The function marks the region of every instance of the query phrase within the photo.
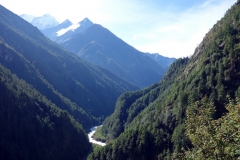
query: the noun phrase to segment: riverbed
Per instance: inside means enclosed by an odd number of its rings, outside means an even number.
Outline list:
[[[100,141],[98,141],[92,138],[93,134],[95,133],[97,128],[101,126],[95,126],[90,129],[91,130],[88,134],[89,140],[90,143],[94,143],[99,145],[104,146],[107,144]]]

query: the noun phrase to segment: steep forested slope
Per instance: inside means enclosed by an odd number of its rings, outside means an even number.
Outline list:
[[[212,103],[212,105],[216,106],[214,114],[209,115],[214,119],[219,119],[226,111],[225,106],[228,102],[227,94],[232,100],[240,96],[240,41],[240,1],[238,1],[225,15],[222,19],[215,24],[212,29],[208,32],[200,45],[196,48],[194,53],[190,58],[178,59],[170,68],[162,80],[154,86],[151,86],[149,92],[147,89],[139,92],[134,92],[122,95],[118,100],[115,111],[110,117],[106,119],[102,128],[102,132],[111,139],[120,136],[105,147],[96,149],[89,157],[89,159],[168,159],[175,158],[182,148],[191,148],[192,146],[185,134],[186,107],[189,106],[190,110],[194,103],[203,99],[208,104]],[[220,157],[220,153],[217,149],[214,157]],[[226,148],[226,152],[233,152],[231,151]],[[232,158],[238,156],[232,154]],[[142,91],[143,96],[139,96]],[[152,99],[149,97],[158,97]]]
[[[102,131],[102,132],[106,137],[107,135],[107,140],[111,140],[119,136],[129,124],[131,124],[132,120],[141,112],[147,107],[153,105],[155,105],[156,101],[161,95],[164,100],[164,95],[167,94],[169,86],[175,81],[175,77],[182,72],[186,65],[188,61],[188,57],[183,59],[178,59],[170,68],[167,74],[160,83],[155,84],[143,90],[132,92],[127,92],[123,94],[119,97],[115,107],[115,110],[113,114],[106,118],[103,124]],[[175,69],[176,66],[179,69]]]
[[[1,40],[0,47],[0,63],[4,66],[9,69],[20,78],[24,80],[45,96],[59,107],[66,110],[78,120],[82,124],[84,128],[88,128],[95,124],[104,117],[112,112],[116,100],[119,95],[128,90],[135,90],[137,87],[118,77],[105,69],[92,65],[84,61],[77,56],[65,50],[55,43],[46,38],[38,29],[6,9],[2,6],[0,6],[0,36]]]
[[[9,159],[7,160],[22,159],[28,160],[37,159],[50,159],[83,159],[90,150],[91,146],[88,141],[88,137],[83,130],[82,126],[65,111],[61,110],[44,96],[34,89],[34,87],[28,84],[24,80],[20,80],[16,75],[11,74],[11,72],[0,64],[0,142],[0,153],[1,159]]]

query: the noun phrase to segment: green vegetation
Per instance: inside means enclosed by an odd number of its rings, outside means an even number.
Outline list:
[[[174,137],[178,143],[190,143],[182,133],[182,127],[177,127],[176,132],[173,127],[176,126],[176,118],[169,106],[167,105],[168,111],[159,111],[165,106],[159,106],[159,99],[164,100],[164,96],[167,92],[167,86],[174,82],[174,76],[181,72],[185,67],[188,61],[188,58],[183,58],[176,61],[170,68],[169,73],[164,77],[168,77],[168,81],[163,80],[161,82],[141,91],[131,92],[124,93],[117,101],[115,112],[103,122],[102,132],[104,133],[105,129],[110,132],[107,133],[107,141],[111,142],[105,147],[94,149],[94,152],[87,158],[92,159],[159,159],[166,157],[171,158],[171,149],[173,146],[171,138],[171,135],[174,131]],[[118,137],[117,140],[110,141],[114,138],[114,136]],[[177,66],[180,70],[173,69]],[[171,105],[167,101],[166,104]],[[123,129],[122,133],[120,129]]]
[[[107,141],[112,141],[110,140],[114,139],[120,135],[124,130],[140,112],[157,98],[162,89],[158,84],[156,84],[144,90],[132,92],[127,92],[123,94],[119,97],[117,102],[116,105],[114,113],[110,116],[106,118],[103,124],[102,130],[103,136],[104,134],[107,139]]]
[[[28,160],[37,159],[44,159],[48,160],[53,159],[85,159],[92,148],[87,136],[83,128],[87,130],[91,127],[100,123],[105,117],[111,113],[118,96],[128,90],[136,90],[138,88],[104,69],[90,64],[84,61],[72,53],[68,52],[55,43],[49,40],[35,27],[31,25],[15,14],[9,11],[0,5],[0,107],[0,158],[13,160],[24,159]]]
[[[34,87],[28,84],[24,80],[20,80],[17,76],[13,74],[7,69],[0,64],[0,96],[1,94],[0,103],[0,153],[1,159],[23,159],[27,160],[38,159],[44,159],[48,160],[53,159],[83,159],[91,149],[91,146],[88,141],[88,138],[80,124],[75,120],[65,111],[61,110],[44,96],[34,89]]]
[[[211,136],[202,141],[212,140],[207,143],[204,150],[209,149],[209,154],[205,155],[205,159],[216,159],[216,156],[223,159],[229,159],[239,157],[239,132],[236,132],[236,125],[239,129],[239,121],[235,121],[236,114],[236,110],[232,111],[228,99],[234,99],[240,96],[240,52],[239,48],[240,38],[240,1],[238,1],[231,9],[227,11],[224,17],[214,25],[212,29],[208,32],[202,42],[196,49],[194,54],[189,58],[182,58],[173,63],[164,77],[160,82],[142,91],[130,92],[124,94],[118,99],[114,113],[107,118],[103,123],[102,132],[110,142],[107,146],[97,149],[87,158],[96,160],[97,159],[176,159],[180,153],[186,150],[186,157],[196,159],[192,157],[196,151],[200,156],[204,156],[205,152],[203,152],[195,140],[199,141],[194,135],[195,131],[189,132],[189,121],[186,116],[186,110],[189,105],[189,111],[195,110],[193,103],[204,100],[204,107],[209,108],[203,115],[208,117],[202,125],[195,125],[197,131],[203,131],[213,128],[213,135],[226,136],[232,137],[226,133],[237,135],[233,140],[229,143],[220,139],[211,140]],[[222,134],[216,134],[217,128],[210,125],[215,122],[221,126]],[[193,116],[192,118],[192,125],[199,123]],[[212,111],[210,106],[216,106]],[[224,143],[217,147],[218,143]],[[211,116],[206,115],[209,111]],[[210,147],[215,145],[215,149]],[[230,125],[235,125],[235,128]]]
[[[93,134],[93,138],[98,141],[106,142],[106,138],[102,133],[101,128],[102,130],[102,126],[100,126],[95,130],[97,131]]]
[[[193,145],[192,149],[185,151],[184,159],[192,159],[196,160],[207,159],[236,159],[240,157],[240,113],[240,103],[234,104],[232,100],[226,107],[228,111],[225,115],[215,121],[212,117],[215,111],[215,107],[213,105],[206,102],[206,98],[202,98],[204,99],[200,101],[187,108],[186,133],[190,140]]]

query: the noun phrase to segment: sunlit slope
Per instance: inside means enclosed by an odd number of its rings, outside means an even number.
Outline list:
[[[105,147],[95,150],[89,157],[89,159],[161,159],[165,158],[168,159],[175,158],[176,154],[183,148],[192,147],[185,135],[185,130],[186,108],[191,104],[206,97],[208,103],[212,102],[216,107],[216,111],[213,116],[215,119],[221,116],[226,112],[225,106],[228,102],[227,97],[228,94],[233,99],[240,96],[240,52],[239,48],[240,36],[240,28],[239,30],[240,21],[239,17],[240,13],[240,6],[239,2],[228,11],[223,18],[214,25],[212,29],[208,32],[199,46],[195,50],[194,54],[189,58],[178,59],[175,63],[173,63],[164,78],[157,84],[148,88],[150,91],[145,90],[124,94],[118,99],[115,111],[110,117],[105,120],[102,129],[103,134],[110,140],[117,138]],[[143,94],[142,97],[137,95]]]

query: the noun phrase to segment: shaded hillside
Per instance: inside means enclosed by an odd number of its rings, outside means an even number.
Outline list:
[[[103,148],[96,148],[94,152],[89,156],[89,159],[172,159],[176,158],[177,154],[182,151],[182,148],[191,148],[192,146],[185,133],[186,108],[192,109],[194,103],[203,99],[206,102],[204,106],[212,105],[216,106],[215,111],[210,115],[212,119],[217,119],[226,113],[225,106],[228,102],[227,94],[232,99],[240,96],[240,52],[239,48],[240,36],[240,17],[240,4],[239,0],[225,15],[222,19],[215,24],[212,29],[208,32],[200,45],[196,49],[193,55],[189,58],[179,59],[172,64],[164,78],[157,84],[141,91],[124,94],[117,101],[116,109],[112,115],[104,121],[102,129],[102,134],[110,138],[118,137]],[[237,146],[234,151],[229,150],[225,150],[230,155],[236,158]],[[216,149],[215,157],[220,157],[220,151]],[[203,103],[199,102],[199,107]],[[139,97],[142,92],[143,96]],[[149,97],[157,97],[152,99]],[[198,150],[198,153],[202,151]]]
[[[115,74],[138,86],[142,88],[153,84],[159,81],[163,76],[166,73],[167,69],[161,66],[155,61],[150,58],[145,54],[137,50],[123,41],[108,30],[100,25],[94,24],[85,31],[68,39],[66,39],[62,42],[58,43],[68,50],[78,55],[82,58],[92,63],[100,66],[105,68],[109,70]]]
[[[40,160],[44,159],[48,160],[53,159],[83,159],[90,150],[91,146],[88,141],[88,138],[80,124],[75,120],[65,111],[61,110],[44,96],[39,93],[34,87],[28,84],[24,80],[20,80],[16,75],[11,74],[11,72],[0,64],[0,142],[0,153],[1,159],[6,159],[10,160],[21,159],[29,160],[36,159]]]
[[[118,96],[124,92],[130,90],[136,90],[137,87],[116,76],[107,70],[90,64],[84,61],[77,56],[65,50],[55,43],[46,38],[38,29],[6,9],[2,6],[0,6],[0,36],[1,40],[0,49],[0,63],[7,68],[13,73],[30,84],[60,108],[66,110],[78,120],[85,128],[89,128],[108,114],[112,113],[115,102]]]

